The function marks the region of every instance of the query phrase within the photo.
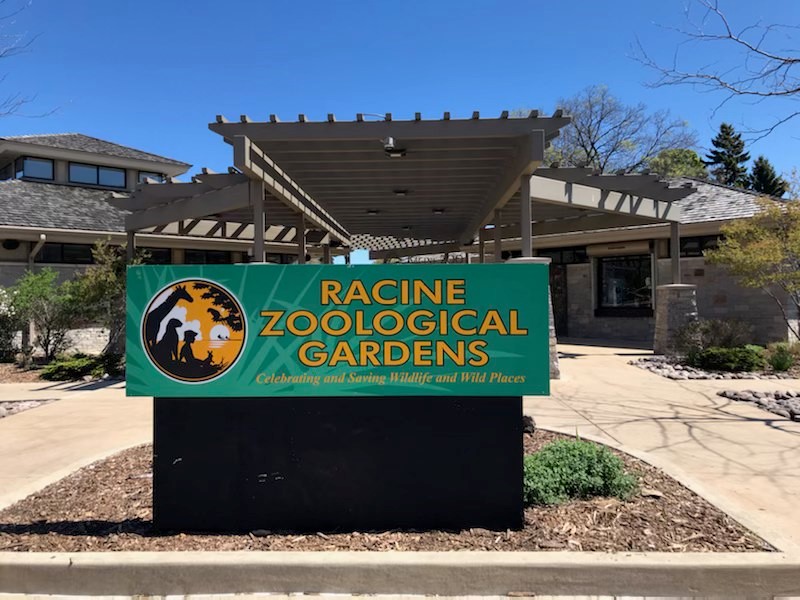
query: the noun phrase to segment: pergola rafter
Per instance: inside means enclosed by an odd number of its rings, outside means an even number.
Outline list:
[[[546,147],[571,120],[560,111],[545,117],[536,110],[521,118],[511,118],[507,110],[497,118],[485,119],[476,111],[461,120],[447,112],[437,119],[423,119],[419,112],[407,121],[392,115],[357,115],[355,121],[343,121],[330,114],[317,123],[300,114],[296,122],[283,122],[274,115],[262,123],[242,114],[237,123],[220,116],[208,127],[233,146],[233,167],[226,175],[204,170],[188,183],[144,184],[122,206],[133,211],[127,222],[129,229],[157,228],[166,233],[174,230],[163,221],[180,222],[179,234],[192,230],[208,238],[253,239],[255,260],[263,259],[262,248],[267,239],[296,243],[299,263],[304,261],[306,244],[322,246],[326,258],[332,245],[368,248],[383,257],[450,252],[472,246],[477,238],[494,238],[496,256],[503,239],[521,238],[523,255],[531,255],[533,236],[667,222],[677,225],[680,214],[673,202],[693,192],[692,188],[673,188],[654,175],[598,174],[590,169],[542,167]],[[484,229],[495,224],[493,233]]]

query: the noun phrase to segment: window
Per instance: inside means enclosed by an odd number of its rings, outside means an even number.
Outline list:
[[[78,163],[69,163],[69,181],[75,183],[122,188],[126,187],[126,174],[124,169],[100,166]]]
[[[163,265],[172,263],[172,253],[170,248],[140,248],[148,254],[145,260],[145,264]]]
[[[160,183],[164,183],[164,175],[159,173],[143,171],[138,171],[138,183],[144,183],[145,179],[151,179],[156,181]]]
[[[712,234],[711,236],[702,236],[681,238],[680,243],[680,257],[702,257],[705,250],[717,248],[720,237]]]
[[[23,178],[21,177],[49,180],[54,180],[54,168],[53,161],[49,159],[34,158],[28,157],[23,157],[16,160],[16,178]]]
[[[567,247],[565,248],[543,249],[535,250],[535,257],[551,258],[552,264],[575,264],[588,263],[589,259],[585,247]],[[511,251],[502,251],[501,256],[503,260],[507,260],[511,258],[518,258],[522,256],[521,250],[513,250]]]
[[[295,254],[266,253],[265,258],[265,262],[269,263],[278,264],[290,264],[294,263],[297,259],[297,255]]]
[[[227,264],[231,263],[231,254],[229,251],[209,250],[185,250],[184,257],[185,264]]]
[[[51,243],[49,242],[44,244],[34,260],[39,263],[83,264],[91,264],[94,262],[92,252],[92,246],[87,244],[73,244]]]
[[[598,305],[597,316],[651,316],[652,311],[651,260],[650,255],[602,257],[598,259]]]
[[[550,257],[553,264],[575,264],[588,263],[589,259],[585,247],[570,247],[566,248],[546,249],[537,250],[536,255],[540,257]]]

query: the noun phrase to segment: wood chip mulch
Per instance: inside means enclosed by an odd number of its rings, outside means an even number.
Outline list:
[[[314,535],[282,535],[259,531],[244,535],[208,535],[153,532],[151,524],[152,494],[151,445],[135,447],[89,466],[0,512],[0,551],[168,551],[211,550],[378,551],[529,550],[712,552],[745,552],[773,550],[766,542],[654,467],[619,452],[629,470],[639,477],[642,493],[628,501],[606,498],[571,502],[555,507],[533,507],[525,510],[526,525],[522,531],[491,531],[479,529],[460,531],[319,533]],[[525,453],[536,451],[544,444],[566,436],[538,430],[524,439]]]
[[[40,370],[38,369],[29,369],[27,370],[18,368],[14,363],[0,363],[0,383],[21,383],[38,382],[42,380],[39,378]]]

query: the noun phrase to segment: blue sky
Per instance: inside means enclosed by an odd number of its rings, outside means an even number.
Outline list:
[[[677,37],[663,26],[684,26],[684,0],[575,0],[571,2],[405,1],[184,1],[34,0],[30,7],[4,26],[2,33],[38,36],[26,53],[0,62],[3,94],[19,91],[37,98],[24,110],[28,114],[54,113],[44,117],[12,116],[0,119],[0,135],[78,131],[219,170],[230,164],[230,149],[206,127],[218,112],[234,118],[243,113],[262,121],[272,112],[289,121],[301,112],[316,120],[333,111],[339,119],[352,119],[356,112],[391,112],[399,119],[419,111],[432,119],[448,109],[457,118],[479,109],[484,116],[496,116],[501,110],[528,107],[552,111],[560,97],[569,96],[590,84],[605,84],[625,102],[643,102],[652,108],[667,108],[690,123],[705,147],[723,119],[739,127],[759,127],[782,115],[788,106],[733,103],[711,116],[721,97],[682,88],[649,89],[643,85],[654,75],[630,57],[637,35],[657,58],[671,59]],[[800,24],[800,3],[794,0],[720,1],[733,22],[743,25],[758,21]],[[751,146],[751,154],[765,153],[782,172],[799,164],[800,119]],[[710,54],[699,57],[709,64],[721,58]]]

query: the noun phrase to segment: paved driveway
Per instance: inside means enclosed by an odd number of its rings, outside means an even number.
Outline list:
[[[563,380],[553,382],[550,398],[525,398],[525,412],[534,416],[539,425],[595,438],[640,453],[672,474],[683,478],[694,489],[781,548],[800,547],[800,520],[796,517],[800,496],[800,424],[748,405],[718,397],[715,392],[723,389],[800,390],[800,380],[779,380],[673,381],[627,364],[630,359],[650,353],[642,350],[572,345],[560,345]]]

